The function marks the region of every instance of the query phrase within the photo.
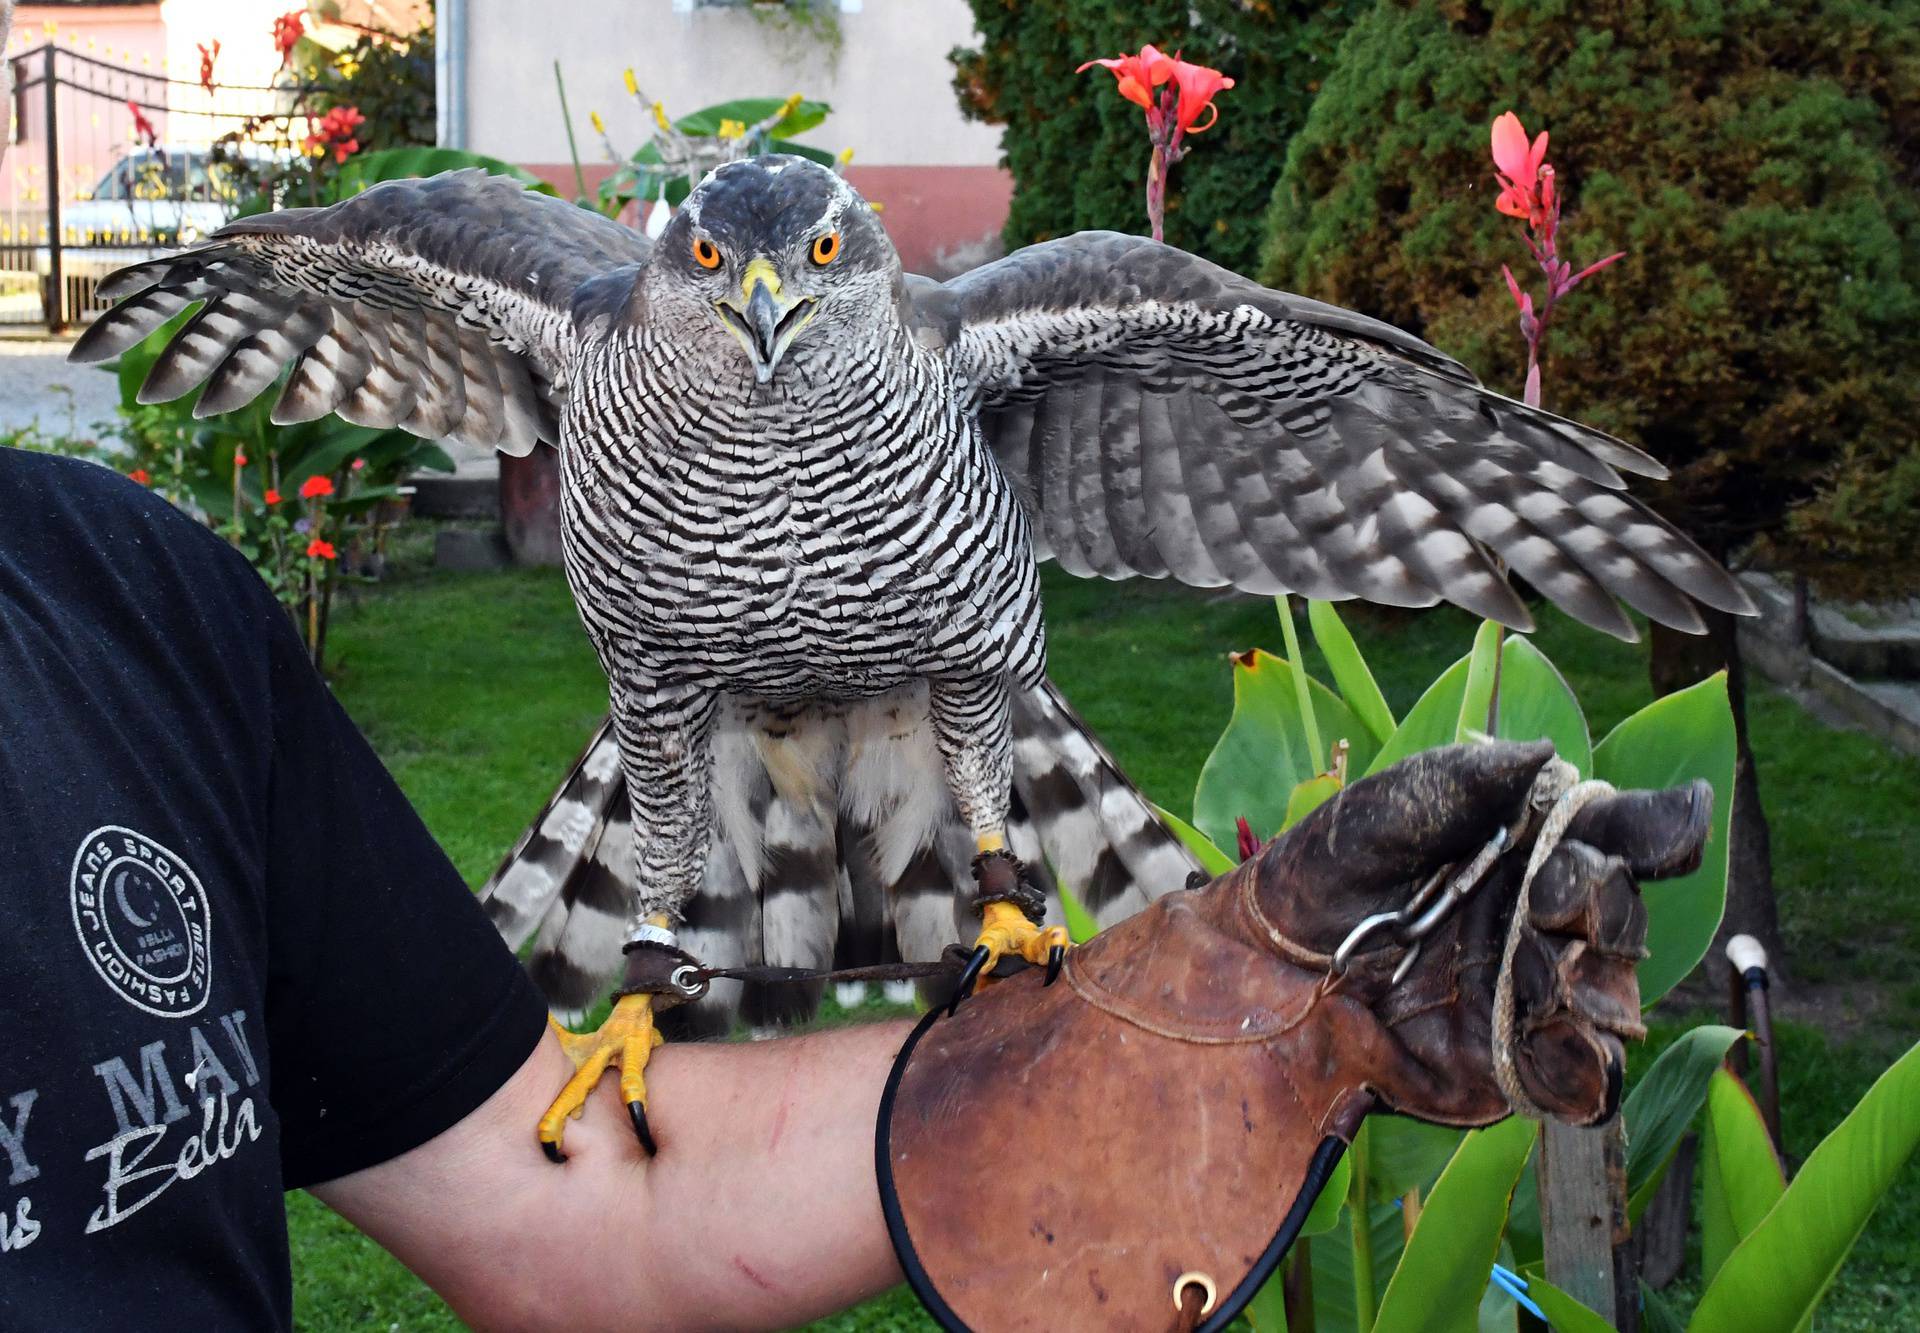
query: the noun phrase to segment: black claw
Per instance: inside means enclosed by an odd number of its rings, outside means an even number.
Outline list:
[[[568,1159],[567,1155],[562,1152],[558,1143],[543,1140],[540,1145],[549,1161],[555,1164],[564,1164]]]
[[[1044,986],[1051,986],[1058,978],[1062,970],[1065,952],[1065,947],[1056,945],[1049,949],[1046,974]]]
[[[649,1158],[657,1155],[657,1148],[649,1128],[644,1103],[636,1100],[627,1103],[630,1116],[638,1141]]]
[[[952,1017],[961,1001],[971,995],[982,973],[992,956],[989,947],[980,944],[973,951],[957,983],[948,1008],[948,1016]]]

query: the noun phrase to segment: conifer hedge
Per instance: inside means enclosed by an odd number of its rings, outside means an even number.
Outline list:
[[[1639,489],[1724,553],[1756,537],[1774,555],[1840,589],[1883,594],[1920,585],[1920,26],[1912,0],[1670,0],[1574,5],[1505,0],[1381,2],[1355,20],[1288,156],[1273,195],[1263,280],[1394,321],[1457,355],[1496,386],[1518,389],[1525,355],[1497,261],[1531,272],[1510,220],[1495,213],[1487,127],[1506,108],[1552,136],[1550,154],[1569,197],[1562,250],[1576,267],[1622,248],[1629,256],[1570,297],[1551,336],[1545,368],[1547,406],[1640,442],[1675,470],[1675,483]]]
[[[1016,187],[1004,240],[1012,248],[1090,227],[1145,233],[1144,182],[1148,149],[1140,109],[1117,96],[1113,76],[1098,68],[1076,76],[1075,68],[1089,59],[1136,50],[1147,41],[1233,76],[1238,84],[1220,97],[1217,126],[1190,141],[1191,151],[1172,173],[1166,220],[1167,241],[1249,274],[1259,263],[1265,211],[1288,144],[1325,76],[1334,49],[1361,0],[1292,5],[1252,0],[971,0],[982,43],[952,53],[961,108],[973,118],[1006,125],[1003,150]]]

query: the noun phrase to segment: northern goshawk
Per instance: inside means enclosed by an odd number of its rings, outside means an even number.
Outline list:
[[[603,841],[615,767],[604,744],[568,780],[593,800],[557,803],[540,840],[581,862],[631,861],[562,906],[615,925],[612,939],[671,945],[706,882],[734,907],[687,941],[706,953],[753,929],[773,962],[827,962],[843,917],[877,950],[888,920],[903,954],[926,957],[977,909],[986,950],[1045,963],[1066,934],[1041,924],[1039,900],[1007,842],[1016,789],[1016,716],[1029,784],[1061,753],[1113,819],[1079,851],[1132,841],[1144,885],[1178,888],[1186,861],[1048,687],[1036,560],[1051,558],[1078,575],[1173,577],[1194,585],[1424,607],[1444,599],[1519,629],[1531,623],[1500,562],[1581,621],[1624,638],[1635,632],[1615,598],[1672,627],[1701,631],[1694,603],[1744,613],[1749,601],[1714,560],[1624,492],[1620,472],[1663,477],[1659,463],[1620,441],[1492,392],[1441,352],[1385,323],[1258,285],[1181,251],[1134,236],[1092,232],[1034,245],[942,284],[906,274],[877,217],[843,178],[804,159],[766,155],[721,166],[694,191],[656,244],[596,214],[474,171],[378,185],[339,205],[244,218],[184,252],[124,269],[102,292],[125,298],[75,345],[76,360],[113,356],[195,302],[204,303],[152,369],[141,400],[171,399],[206,381],[201,414],[243,405],[294,364],[272,416],[283,423],[324,415],[527,453],[540,440],[559,445],[565,571],[607,676],[631,836]],[[578,1070],[539,1130],[548,1151],[611,1060],[645,1143],[642,1069],[657,1038],[648,995],[626,994],[596,1034],[563,1037]],[[533,866],[499,909],[523,937],[577,867]],[[800,892],[779,908],[765,893],[781,856]],[[878,905],[853,887],[928,888]],[[969,854],[982,891],[951,896]],[[605,884],[630,883],[623,911],[606,913]],[[619,955],[598,945],[575,952],[610,968]]]

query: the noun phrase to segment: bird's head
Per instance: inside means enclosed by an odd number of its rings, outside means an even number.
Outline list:
[[[803,360],[814,346],[846,349],[850,336],[885,328],[902,301],[899,258],[873,211],[842,177],[813,161],[792,155],[767,155],[730,162],[715,170],[693,191],[654,246],[644,275],[651,312],[676,320],[676,336],[711,338],[719,350],[744,356],[758,383],[767,384],[783,364]]]

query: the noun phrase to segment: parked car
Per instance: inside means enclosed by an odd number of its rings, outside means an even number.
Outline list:
[[[124,237],[141,243],[165,245],[188,244],[224,224],[240,201],[224,165],[211,160],[207,150],[146,148],[130,152],[105,173],[87,197],[62,205],[62,233],[80,243],[110,244]]]

